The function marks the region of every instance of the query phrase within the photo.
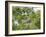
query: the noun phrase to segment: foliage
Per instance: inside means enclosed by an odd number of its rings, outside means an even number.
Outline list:
[[[36,13],[33,9],[33,6],[32,8],[24,7],[12,7],[12,25],[13,23],[12,28],[14,30],[27,30],[36,29],[40,29],[40,10],[37,10]],[[17,19],[19,25],[18,25],[14,23]]]

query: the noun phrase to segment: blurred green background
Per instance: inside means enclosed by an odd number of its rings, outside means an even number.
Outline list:
[[[31,30],[40,29],[40,10],[37,10],[36,8],[32,7],[17,7],[13,6],[12,9],[12,30]],[[36,11],[34,10],[36,9]]]

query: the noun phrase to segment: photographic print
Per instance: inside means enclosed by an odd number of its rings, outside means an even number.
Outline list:
[[[14,7],[13,5],[12,10],[12,30],[29,30],[36,29],[40,29],[40,8],[34,7],[30,7],[32,8],[28,7],[30,8],[26,7]]]
[[[6,7],[6,16],[9,16],[6,18],[7,19],[6,22],[5,22],[7,25],[6,25],[6,32],[5,33],[6,35],[44,34],[45,31],[44,30],[46,29],[44,28],[45,24],[44,23],[46,22],[44,21],[45,19],[44,19],[45,17],[44,17],[45,14],[44,14],[45,12],[44,12],[44,3],[35,3],[35,2],[34,3],[33,2],[31,3],[31,2],[10,2],[10,1],[8,1],[6,2],[6,6],[5,7]],[[7,6],[7,7],[6,6]],[[7,13],[8,13],[8,14]],[[8,18],[8,19],[7,18]],[[7,23],[8,23],[8,24]]]

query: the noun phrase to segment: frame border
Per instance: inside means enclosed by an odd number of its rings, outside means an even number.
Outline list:
[[[34,35],[41,34],[45,34],[45,3],[35,2],[30,2],[18,1],[5,1],[5,36],[14,36],[23,35]],[[34,4],[42,4],[43,6],[43,24],[44,24],[43,28],[43,32],[41,33],[32,33],[20,34],[11,34],[9,35],[8,32],[8,2],[12,2],[16,3],[14,2],[19,3],[26,3],[31,4],[29,3]]]

